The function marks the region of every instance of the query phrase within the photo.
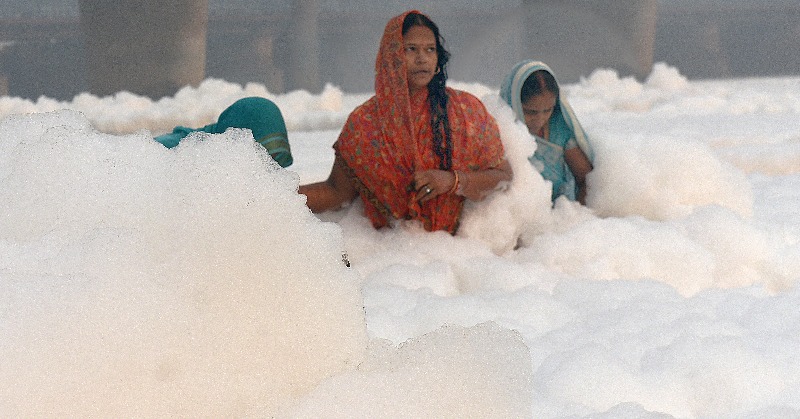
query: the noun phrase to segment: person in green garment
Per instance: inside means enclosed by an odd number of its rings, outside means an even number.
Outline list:
[[[193,132],[204,132],[214,134],[224,133],[228,128],[239,128],[251,130],[254,140],[262,145],[277,163],[284,168],[290,166],[293,162],[284,120],[279,108],[271,101],[262,97],[247,97],[238,100],[223,111],[216,122],[200,128],[190,128],[182,126],[175,127],[172,132],[155,137],[156,141],[168,148],[176,147],[181,140]]]

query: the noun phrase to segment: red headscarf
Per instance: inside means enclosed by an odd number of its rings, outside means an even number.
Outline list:
[[[334,147],[352,175],[357,189],[365,205],[366,213],[376,228],[386,226],[391,218],[420,220],[428,231],[445,230],[453,234],[457,228],[464,197],[444,193],[420,205],[416,199],[417,195],[412,185],[414,171],[439,168],[439,157],[434,153],[427,90],[421,95],[410,97],[407,76],[402,27],[405,16],[418,11],[409,11],[389,20],[381,42],[376,63],[375,95],[351,113]],[[479,100],[468,93],[447,88],[448,100],[447,112],[452,136],[452,170],[473,171],[497,167],[502,161],[504,153],[496,123]]]

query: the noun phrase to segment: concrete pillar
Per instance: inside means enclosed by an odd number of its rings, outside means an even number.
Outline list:
[[[290,90],[304,89],[313,92],[321,91],[320,60],[319,17],[322,10],[318,0],[293,0],[291,23],[288,27],[287,45],[288,43],[288,59],[285,68],[285,74],[286,88]]]
[[[604,2],[599,5],[601,10],[606,10],[608,20],[613,25],[617,25],[622,32],[626,43],[632,56],[631,69],[634,74],[641,77],[645,77],[651,72],[653,63],[658,4],[658,0],[637,0],[629,2],[626,8],[623,2]],[[612,3],[615,7],[610,7]]]
[[[155,99],[173,94],[184,85],[196,85],[205,78],[206,38],[208,19],[208,0],[133,0],[119,1],[97,0],[79,0],[81,26],[86,46],[89,87],[91,92],[98,95],[109,95],[123,90],[151,97]]]
[[[286,71],[280,65],[279,53],[276,53],[276,44],[280,42],[272,32],[264,30],[261,35],[252,40],[252,50],[247,52],[251,59],[255,62],[258,67],[256,72],[251,80],[242,80],[243,84],[250,81],[262,82],[266,85],[269,91],[275,93],[282,93],[287,91]]]
[[[731,77],[730,62],[724,47],[722,37],[722,27],[719,18],[713,19],[707,18],[697,25],[697,36],[700,50],[703,52],[703,56],[714,65],[709,66],[716,73],[716,77]]]

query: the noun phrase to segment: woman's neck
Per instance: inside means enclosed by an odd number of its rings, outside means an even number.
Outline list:
[[[538,136],[544,139],[549,139],[549,120],[548,123],[545,123],[536,134]]]

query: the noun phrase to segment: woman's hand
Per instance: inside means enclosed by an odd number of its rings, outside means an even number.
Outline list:
[[[483,199],[501,183],[511,181],[513,174],[510,164],[504,159],[498,167],[477,171],[459,171],[458,185],[456,182],[456,175],[453,171],[433,170],[418,171],[414,175],[414,186],[417,191],[417,201],[423,203],[441,194],[454,193],[474,201],[479,201]]]
[[[451,191],[455,183],[455,176],[453,172],[441,170],[425,170],[414,173],[414,186],[417,191],[417,199],[421,204],[439,195],[447,193]]]

